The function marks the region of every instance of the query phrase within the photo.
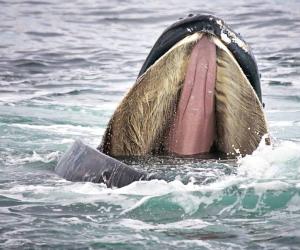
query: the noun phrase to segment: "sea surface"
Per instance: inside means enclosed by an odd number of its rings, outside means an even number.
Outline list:
[[[0,249],[300,249],[300,2],[296,0],[248,0],[236,1],[168,0],[164,1],[112,0],[63,1],[59,0],[0,0]],[[95,148],[99,144],[109,118],[124,95],[133,84],[143,62],[157,38],[167,26],[190,13],[209,13],[221,17],[250,44],[256,57],[261,75],[263,99],[273,142],[272,146],[261,145],[253,154],[233,160],[211,160],[178,164],[166,164],[147,163],[149,168],[164,171],[169,175],[169,181],[155,180],[144,182],[140,181],[119,189],[109,189],[101,184],[67,182],[55,174],[54,169],[63,152],[78,138]]]

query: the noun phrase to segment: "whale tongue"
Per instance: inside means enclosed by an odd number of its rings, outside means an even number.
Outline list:
[[[215,108],[214,93],[216,77],[216,45],[210,41],[207,36],[203,36],[196,44],[193,49],[190,58],[184,83],[174,121],[171,126],[166,145],[169,152],[181,155],[190,155],[209,152],[215,138]]]

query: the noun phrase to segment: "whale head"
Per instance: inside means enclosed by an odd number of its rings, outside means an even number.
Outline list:
[[[175,23],[165,30],[154,45],[143,65],[135,83],[121,102],[111,119],[98,149],[104,153],[113,156],[129,156],[164,155],[174,154],[182,156],[216,152],[229,155],[244,154],[250,154],[256,149],[263,136],[268,133],[267,124],[262,105],[259,74],[256,62],[248,44],[220,19],[210,15],[191,15]]]

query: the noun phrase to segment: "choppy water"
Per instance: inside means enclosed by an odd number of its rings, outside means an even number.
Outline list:
[[[100,249],[241,249],[300,249],[300,42],[300,4],[298,0],[236,1],[182,1],[178,0],[162,1],[113,0],[109,1],[72,1],[0,0],[0,218],[0,249]],[[59,178],[53,171],[59,157],[77,137],[95,147],[99,143],[109,117],[124,94],[133,83],[145,58],[155,41],[166,26],[191,12],[212,13],[223,18],[250,43],[256,56],[262,77],[262,90],[274,146],[261,146],[251,155],[234,162],[221,162],[209,161],[169,167],[170,182],[160,181],[138,182],[124,188],[111,190],[101,185],[86,183],[72,183]]]

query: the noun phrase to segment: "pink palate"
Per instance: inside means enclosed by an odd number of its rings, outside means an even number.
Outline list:
[[[181,155],[190,155],[209,152],[215,138],[215,100],[214,96],[216,76],[216,46],[205,36],[203,36],[194,47],[190,58],[184,83],[175,118],[170,130],[166,145],[169,152]]]

